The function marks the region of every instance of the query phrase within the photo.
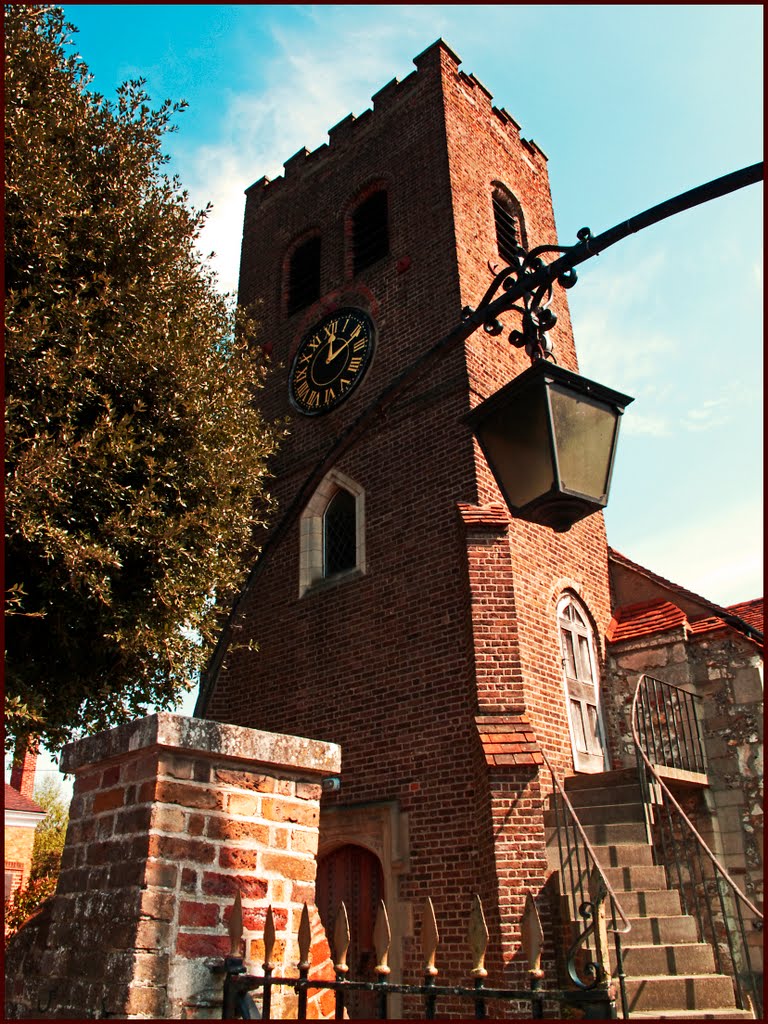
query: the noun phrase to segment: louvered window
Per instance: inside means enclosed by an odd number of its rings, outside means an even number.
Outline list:
[[[509,213],[499,198],[494,197],[493,206],[499,255],[506,264],[510,264],[514,259],[516,251],[520,244],[520,240],[518,219]]]
[[[290,259],[289,270],[288,299],[288,313],[291,314],[309,305],[320,297],[320,270],[321,240],[319,236],[315,236],[297,247]]]
[[[389,250],[388,209],[387,192],[378,191],[365,200],[355,211],[352,218],[353,252],[353,270],[355,274],[370,266],[388,254]]]

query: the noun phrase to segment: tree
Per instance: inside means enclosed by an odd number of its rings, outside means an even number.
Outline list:
[[[255,532],[269,510],[264,468],[280,434],[256,410],[254,396],[266,373],[265,358],[255,340],[255,324],[218,292],[215,276],[195,247],[207,210],[194,211],[178,180],[164,173],[163,138],[183,103],[151,108],[141,79],[121,86],[113,103],[90,90],[87,66],[68,49],[73,30],[59,8],[9,4],[5,9],[6,197],[6,722],[10,746],[19,735],[40,736],[53,750],[78,733],[97,731],[146,713],[147,704],[171,708],[207,660],[217,633],[222,596],[238,591]]]
[[[36,825],[32,855],[30,880],[49,877],[58,878],[69,818],[67,802],[58,779],[46,778],[35,788],[34,800],[46,813],[45,818]]]
[[[5,906],[5,935],[6,941],[20,929],[55,893],[65,841],[68,822],[68,805],[58,779],[48,778],[35,787],[34,800],[46,813],[46,817],[36,825],[30,875],[26,885],[16,890]]]

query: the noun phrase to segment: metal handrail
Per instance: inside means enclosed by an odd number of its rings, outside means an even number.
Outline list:
[[[641,676],[633,699],[630,724],[636,754],[638,771],[650,825],[650,806],[652,802],[659,803],[660,810],[654,842],[657,855],[661,853],[662,861],[669,862],[668,839],[679,882],[681,902],[685,913],[695,912],[700,940],[711,942],[718,973],[731,974],[738,1008],[745,1009],[750,1003],[749,989],[754,999],[752,1008],[760,1018],[762,1010],[762,1001],[756,973],[753,967],[749,940],[745,928],[742,903],[755,915],[754,926],[761,927],[763,914],[739,887],[699,833],[644,750],[639,730],[638,705],[646,676]],[[722,926],[731,962],[730,967],[722,959],[718,934]],[[710,897],[710,893],[715,894],[719,905],[720,920]],[[686,888],[690,888],[691,908],[689,912]],[[655,787],[658,798],[651,800],[651,787]],[[710,877],[705,877],[705,867],[709,861]],[[728,887],[732,904],[727,907]],[[700,887],[702,899],[696,897]],[[677,816],[673,823],[673,809]],[[664,816],[668,820],[665,831]]]
[[[671,792],[661,776],[657,772],[642,747],[636,722],[636,710],[640,687],[642,683],[642,677],[636,689],[632,707],[631,728],[636,750],[640,755],[653,776],[654,780],[664,791],[708,858],[728,883],[735,895],[758,917],[762,920],[764,915],[749,899],[739,887],[699,833]]]
[[[593,929],[598,928],[598,902],[609,896],[611,909],[611,927],[606,920],[604,924],[606,934],[603,941],[607,940],[607,931],[613,932],[616,957],[616,975],[618,979],[623,1019],[630,1016],[623,963],[622,936],[628,934],[632,927],[604,871],[577,815],[546,754],[541,750],[544,762],[549,771],[555,788],[576,832],[593,867],[590,872],[587,861],[584,866],[590,879],[590,891],[593,871],[597,871],[602,889],[602,894],[596,901],[590,892],[590,901],[584,901],[584,883],[578,844],[574,844],[577,877],[574,881],[573,866],[566,827],[565,836],[567,859],[563,853],[563,845],[558,808],[555,800],[556,827],[558,838],[558,848],[563,888],[566,884],[566,862],[569,868],[571,895],[575,902],[579,890],[582,902],[576,910],[586,920],[592,915],[593,923],[572,943],[567,955],[567,971],[572,981],[579,987],[588,989],[592,987],[583,983],[576,974],[575,960],[578,949]],[[586,965],[595,973],[595,985],[605,973],[605,984],[609,981],[611,973],[605,949],[602,963]],[[600,941],[595,930],[596,948],[599,954]],[[617,915],[622,924],[618,926]]]
[[[603,870],[591,844],[565,791],[555,773],[549,760],[543,750],[541,750],[542,757],[549,770],[555,785],[591,858],[601,877],[603,883],[622,921],[626,927],[621,928],[613,927],[608,930],[619,934],[627,934],[631,929],[631,924],[623,910],[619,901]]]

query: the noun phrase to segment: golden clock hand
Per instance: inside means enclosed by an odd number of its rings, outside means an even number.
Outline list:
[[[346,339],[335,352],[332,343],[336,339],[336,335],[329,339],[328,353],[326,357],[326,363],[332,362],[349,344],[351,339]]]

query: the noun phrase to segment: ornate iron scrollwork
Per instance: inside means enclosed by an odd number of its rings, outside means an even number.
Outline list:
[[[579,905],[579,914],[588,925],[583,932],[579,934],[568,950],[566,965],[569,978],[578,988],[584,991],[591,991],[607,981],[604,969],[600,963],[591,960],[583,965],[583,970],[592,978],[590,982],[584,981],[579,975],[576,964],[576,958],[579,950],[585,943],[589,936],[595,933],[597,921],[597,908],[595,903],[587,901]]]
[[[513,329],[508,336],[509,342],[516,347],[524,348],[532,362],[545,358],[556,362],[551,339],[547,335],[557,323],[557,317],[550,307],[553,294],[553,282],[549,281],[524,292],[521,305],[514,304],[507,307],[521,314],[521,329]],[[574,251],[578,246],[562,247],[541,245],[528,252],[520,246],[516,247],[513,262],[499,270],[495,264],[488,263],[493,278],[477,309],[467,307],[462,311],[464,318],[489,306],[500,291],[507,291],[531,277],[546,266],[543,256],[550,254],[562,255]],[[576,270],[571,267],[558,275],[555,282],[567,290],[577,283]],[[499,336],[505,328],[497,318],[489,317],[483,324],[484,331],[491,336]],[[583,228],[578,232],[579,248],[588,247],[592,236],[590,228]]]

